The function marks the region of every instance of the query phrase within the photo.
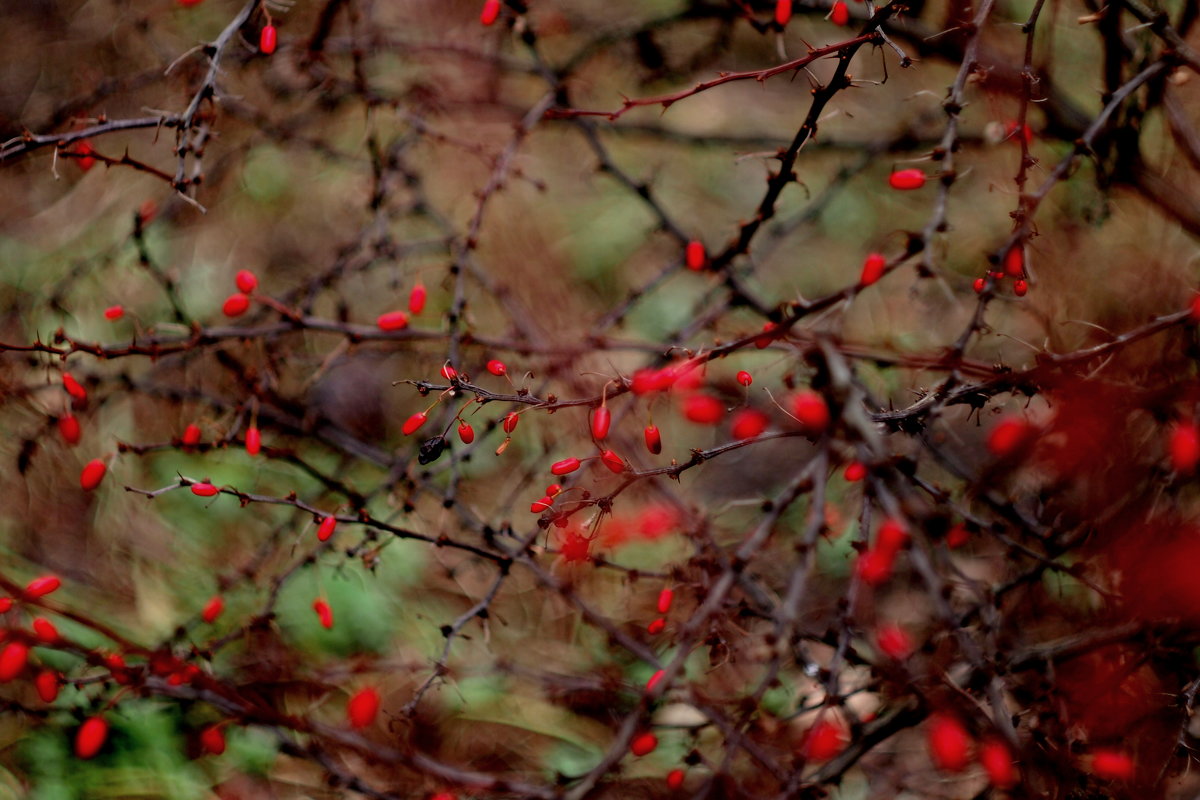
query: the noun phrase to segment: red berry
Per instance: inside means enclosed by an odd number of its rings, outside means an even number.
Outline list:
[[[985,287],[985,282],[984,278],[976,278],[973,283],[973,289],[977,294],[982,293]]]
[[[646,683],[645,690],[648,693],[652,692],[665,675],[665,671],[660,669],[655,672]]]
[[[62,376],[62,381],[64,388],[71,397],[77,400],[84,401],[87,399],[87,390],[69,373],[64,372]]]
[[[425,412],[417,412],[409,417],[402,426],[402,433],[407,436],[412,434],[422,427],[426,422],[429,415]]]
[[[586,562],[589,558],[590,540],[576,532],[572,531],[566,533],[560,545],[560,553],[564,561],[569,563]]]
[[[545,496],[540,499],[532,503],[530,509],[531,513],[539,514],[551,508],[553,502],[553,498],[549,496]]]
[[[926,181],[926,176],[922,170],[913,168],[894,171],[889,177],[889,184],[893,189],[902,190],[914,190],[923,187]]]
[[[745,387],[749,387],[753,382],[753,377],[748,371],[742,370],[737,373],[736,379],[739,384]]]
[[[337,520],[332,514],[323,518],[320,523],[317,530],[317,535],[318,541],[324,542],[330,539],[334,533],[337,524]]]
[[[463,422],[458,425],[457,431],[461,441],[465,444],[470,444],[474,439],[474,431],[471,425],[465,422]]]
[[[222,308],[223,314],[228,317],[232,318],[240,316],[248,310],[249,306],[249,297],[241,292],[228,297],[225,301]]]
[[[426,304],[427,296],[427,291],[423,284],[418,282],[413,287],[410,293],[408,302],[409,310],[413,315],[418,315],[422,313]]]
[[[695,271],[701,270],[706,266],[707,260],[707,255],[703,243],[697,240],[692,240],[687,243],[685,250],[685,263],[688,269]]]
[[[45,643],[52,643],[58,640],[59,634],[56,627],[48,620],[41,617],[36,617],[32,622],[32,627],[35,634],[36,638]]]
[[[545,492],[546,496],[553,498],[563,491],[562,485],[555,483],[547,486]]]
[[[226,742],[224,734],[220,727],[216,725],[212,725],[205,728],[200,734],[199,740],[203,751],[215,755],[220,755],[224,753],[226,748]]]
[[[93,717],[86,720],[77,732],[74,748],[76,756],[81,759],[90,759],[98,753],[105,743],[108,733],[108,723],[101,717]]]
[[[406,328],[408,324],[408,315],[402,311],[392,311],[380,315],[377,319],[377,327],[381,330],[387,332],[396,331]]]
[[[79,142],[73,150],[82,156],[77,159],[79,167],[85,172],[89,171],[94,165],[96,160],[92,153],[94,153],[94,149],[88,140],[84,139]]]
[[[485,26],[491,26],[498,18],[501,8],[501,4],[500,0],[485,0],[480,17],[481,24]]]
[[[11,642],[0,651],[0,682],[8,682],[20,675],[25,668],[28,660],[28,647],[20,642]]]
[[[910,636],[903,628],[893,623],[886,623],[879,626],[876,632],[876,645],[880,652],[893,660],[903,660],[913,653],[913,644]]]
[[[34,678],[34,686],[39,696],[44,703],[53,703],[58,696],[60,683],[58,675],[54,672],[50,670],[43,670]]]
[[[487,371],[496,376],[504,376],[507,371],[506,365],[501,361],[494,359],[487,361],[486,367]]]
[[[456,369],[452,365],[446,364],[441,367],[440,374],[447,380],[454,380],[458,374]]]
[[[519,422],[519,415],[515,412],[510,412],[503,418],[502,427],[506,434],[511,434],[517,426]]]
[[[647,627],[647,632],[652,635],[656,635],[660,633],[665,629],[666,623],[665,619],[659,618],[651,622]]]
[[[1005,255],[1004,260],[1004,271],[1008,276],[1015,277],[1021,277],[1024,273],[1024,264],[1023,249],[1019,242],[1009,249]]]
[[[80,481],[81,488],[85,491],[90,491],[95,489],[100,483],[104,477],[107,469],[105,462],[100,459],[94,459],[86,464],[81,472]]]
[[[110,321],[117,321],[123,318],[125,313],[124,308],[120,305],[115,305],[106,308],[103,312],[103,316]]]
[[[848,7],[843,0],[836,0],[831,8],[830,19],[835,25],[844,26],[848,24],[850,17]]]
[[[775,8],[775,21],[780,26],[785,26],[791,18],[793,11],[793,4],[792,0],[777,0]]]
[[[673,590],[669,588],[663,588],[659,594],[657,600],[656,608],[660,614],[666,614],[671,607],[673,600]]]
[[[948,714],[938,713],[930,718],[927,729],[927,743],[932,761],[939,770],[946,772],[961,772],[968,766],[971,744],[969,734],[957,717]]]
[[[969,540],[969,531],[964,523],[958,523],[951,528],[946,534],[945,540],[948,546],[952,548],[957,548],[966,544]]]
[[[714,397],[704,394],[694,394],[687,397],[684,402],[684,415],[689,421],[699,424],[714,425],[720,422],[725,412],[724,405]]]
[[[185,429],[181,438],[181,443],[186,446],[192,446],[197,444],[201,441],[202,433],[201,429],[195,424],[188,424]]]
[[[194,6],[200,4],[204,0],[177,0],[179,5],[185,7],[189,7]]]
[[[1014,294],[1019,297],[1022,297],[1026,295],[1028,291],[1028,285],[1027,281],[1023,279],[1019,279],[1014,282],[1013,287]]]
[[[902,522],[889,518],[884,521],[877,534],[876,547],[880,552],[894,556],[909,541],[909,535],[906,528]]]
[[[277,29],[272,25],[266,25],[261,29],[259,48],[263,54],[269,55],[275,52],[277,45]]]
[[[328,630],[333,627],[333,615],[332,610],[327,601],[321,598],[318,598],[313,601],[312,608],[317,615],[321,625]]]
[[[685,774],[683,770],[678,768],[670,771],[666,777],[666,782],[669,789],[673,791],[679,790],[682,786],[685,780]]]
[[[200,482],[191,484],[190,489],[193,494],[200,497],[213,497],[219,493],[219,488],[208,482]]]
[[[644,430],[644,437],[646,446],[649,452],[656,455],[661,453],[662,449],[662,443],[660,431],[654,424],[646,426]]]
[[[772,322],[766,322],[762,328],[763,332],[758,335],[754,341],[756,349],[765,349],[775,339],[774,332],[778,326]]]
[[[6,597],[0,597],[0,613],[5,613],[12,609],[13,603],[12,598]],[[0,628],[0,642],[4,639],[8,632]]]
[[[1004,742],[995,738],[989,738],[983,744],[980,750],[980,761],[992,785],[1000,789],[1009,789],[1017,783],[1018,773],[1013,761],[1011,752]]]
[[[867,471],[865,466],[862,462],[856,461],[852,461],[846,467],[843,473],[844,479],[849,482],[858,482],[865,478]]]
[[[1193,298],[1190,305],[1190,314],[1193,321],[1200,321],[1200,294],[1196,294]]]
[[[630,746],[631,751],[634,755],[639,757],[647,755],[652,752],[657,748],[658,742],[657,738],[653,733],[645,732],[634,737]]]
[[[860,279],[860,284],[865,287],[873,284],[879,280],[884,274],[886,267],[886,260],[884,256],[878,253],[871,253],[865,258],[862,269]],[[840,4],[844,9],[846,5],[839,0],[839,4],[835,4],[835,8]]]
[[[573,472],[579,468],[581,463],[578,458],[568,458],[554,463],[551,467],[551,472],[555,475],[564,475]]]
[[[601,460],[605,467],[616,474],[620,474],[624,472],[626,468],[624,462],[618,454],[611,450],[605,450],[601,455]]]
[[[1200,461],[1200,428],[1193,421],[1179,421],[1173,425],[1169,437],[1168,450],[1172,467],[1176,472],[1187,473],[1192,472]]]
[[[1024,446],[1029,440],[1033,431],[1032,426],[1023,420],[1015,417],[1006,417],[995,426],[988,435],[987,444],[988,449],[997,457],[1002,458],[1012,455]]]
[[[201,614],[201,618],[205,623],[210,624],[214,623],[220,616],[224,609],[224,601],[221,595],[214,595],[204,607]]]
[[[247,453],[252,456],[260,453],[261,449],[261,434],[259,428],[252,426],[247,429],[245,440],[245,445]]]
[[[1015,138],[1019,128],[1022,137],[1025,141],[1026,145],[1031,144],[1035,134],[1028,124],[1022,126],[1015,120],[1010,120],[1005,123],[1005,130],[1006,138],[1013,138],[1015,142],[1020,140]]]
[[[591,430],[593,438],[597,440],[601,440],[605,438],[609,431],[611,420],[611,412],[603,405],[593,410],[591,425]]]
[[[1095,750],[1092,761],[1091,773],[1102,779],[1117,781],[1128,781],[1132,779],[1135,771],[1135,764],[1131,756],[1121,751],[1112,749]]]
[[[736,440],[755,438],[764,432],[769,422],[767,415],[760,410],[748,408],[739,410],[733,417],[731,428],[731,433]]]
[[[62,586],[60,578],[54,575],[46,575],[37,578],[32,581],[25,587],[24,592],[25,597],[30,598],[36,598],[44,596],[53,592]]]
[[[77,418],[73,415],[69,413],[58,419],[57,424],[60,434],[65,441],[70,445],[77,444],[81,437],[81,426]]]
[[[806,733],[801,750],[806,760],[823,762],[831,759],[838,755],[845,747],[847,740],[847,735],[843,727],[834,720],[824,719],[817,722]]]
[[[243,293],[248,295],[254,292],[258,285],[258,280],[256,275],[251,271],[243,269],[237,272],[235,278],[235,284],[238,290]]]
[[[377,690],[371,687],[367,687],[354,694],[347,703],[347,714],[350,725],[354,728],[365,728],[373,723],[377,715],[380,705],[380,696]]]
[[[458,800],[457,796],[450,792],[439,792],[431,797],[430,800]]]
[[[857,560],[856,569],[858,575],[867,585],[876,586],[883,584],[891,577],[894,563],[894,555],[872,549],[860,554]]]
[[[821,394],[811,390],[805,390],[795,395],[792,400],[792,411],[803,427],[813,434],[821,434],[828,425],[830,420],[829,408]]]

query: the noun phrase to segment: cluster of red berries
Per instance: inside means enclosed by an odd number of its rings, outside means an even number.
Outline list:
[[[998,282],[1007,277],[1014,279],[1013,286],[1013,293],[1020,298],[1026,295],[1029,289],[1025,268],[1024,248],[1018,243],[1012,246],[1006,253],[1003,260],[1003,270],[990,270],[987,276]],[[973,288],[976,293],[982,293],[986,285],[985,277],[975,278]]]

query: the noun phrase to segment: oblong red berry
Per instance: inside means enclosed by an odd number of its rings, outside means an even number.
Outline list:
[[[194,424],[188,424],[182,434],[181,441],[184,446],[190,446],[198,444],[201,440],[202,434],[200,427]]]
[[[685,779],[685,774],[683,770],[677,768],[671,770],[666,777],[666,783],[669,790],[676,791],[683,786]]]
[[[893,553],[884,552],[874,549],[870,549],[860,554],[856,562],[856,572],[863,582],[871,586],[878,586],[884,583],[891,577],[893,569],[895,556]]]
[[[1119,750],[1105,749],[1095,751],[1092,759],[1091,772],[1101,779],[1117,781],[1128,781],[1133,778],[1135,770],[1135,763],[1131,756]]]
[[[114,305],[104,309],[103,314],[106,320],[113,321],[117,321],[123,318],[125,313],[124,308],[120,305]]]
[[[947,545],[952,548],[957,548],[966,544],[970,538],[970,533],[966,525],[960,522],[956,524],[946,533],[945,540]]]
[[[772,341],[776,338],[774,332],[778,326],[772,322],[768,322],[763,325],[761,333],[755,338],[754,342],[756,349],[764,349],[769,346]]]
[[[483,26],[491,26],[498,18],[501,8],[501,0],[486,0],[481,10],[480,21]]]
[[[573,472],[579,468],[581,463],[578,458],[567,458],[553,464],[550,471],[555,475],[564,475]]]
[[[107,738],[108,732],[108,723],[101,717],[91,717],[82,724],[76,735],[74,746],[76,756],[81,759],[89,759],[95,756],[103,746]]]
[[[645,691],[648,693],[652,691],[661,681],[665,675],[665,670],[660,669],[655,672],[648,680],[645,687]]]
[[[510,412],[503,418],[502,427],[506,434],[511,434],[517,426],[519,422],[519,415],[515,412]]]
[[[245,447],[248,454],[253,456],[259,454],[261,450],[261,432],[257,427],[252,426],[247,429],[245,440]]]
[[[408,315],[402,311],[391,311],[378,316],[376,323],[379,329],[386,332],[394,331],[404,329],[408,324]]]
[[[591,424],[591,430],[593,438],[597,440],[603,440],[608,434],[611,422],[611,414],[607,407],[603,405],[593,410]]]
[[[427,412],[417,412],[409,417],[402,426],[402,433],[405,435],[411,435],[423,426],[428,418]]]
[[[224,601],[222,596],[218,594],[213,596],[206,604],[202,610],[201,618],[206,624],[211,624],[217,620],[223,612],[224,608]]]
[[[656,455],[661,453],[662,447],[661,433],[656,425],[648,425],[644,430],[644,438],[646,446],[649,452]]]
[[[927,743],[932,761],[937,768],[944,772],[961,772],[968,766],[970,755],[971,741],[968,733],[958,718],[949,714],[938,713],[930,718],[927,729]]]
[[[317,539],[322,542],[329,540],[334,534],[337,523],[336,518],[332,515],[323,518],[320,523],[317,530]]]
[[[883,277],[886,267],[886,259],[882,254],[876,253],[870,253],[864,260],[860,277],[860,284],[865,287],[873,284]]]
[[[665,619],[659,618],[651,622],[647,627],[647,632],[652,635],[656,635],[660,633],[665,629],[666,623]]]
[[[243,269],[237,272],[235,276],[235,284],[237,289],[241,292],[248,295],[254,292],[258,285],[258,277],[251,271]]]
[[[204,752],[214,755],[220,755],[224,753],[226,749],[226,741],[225,736],[221,728],[217,725],[207,726],[200,734],[199,739],[202,748]]]
[[[441,376],[447,380],[454,380],[458,375],[457,371],[454,367],[447,363],[442,366],[440,372]]]
[[[857,482],[863,480],[867,473],[866,467],[862,462],[856,461],[852,461],[846,467],[843,473],[844,479],[849,482]]]
[[[469,444],[473,442],[475,434],[471,425],[465,422],[463,422],[458,426],[457,431],[461,441],[465,444]]]
[[[611,450],[605,450],[601,455],[601,461],[609,470],[617,474],[623,473],[626,468],[624,462],[618,454]]]
[[[899,661],[905,659],[912,654],[914,648],[910,635],[901,627],[893,623],[884,623],[877,628],[875,640],[878,650],[889,658]]]
[[[987,444],[988,449],[996,456],[1002,458],[1012,455],[1025,446],[1030,439],[1033,432],[1033,427],[1022,419],[1015,417],[1006,417],[995,426],[988,435]]]
[[[409,310],[413,315],[417,315],[421,314],[425,307],[427,299],[427,291],[423,284],[419,282],[415,284],[410,292],[408,303]]]
[[[363,728],[369,726],[376,718],[380,705],[380,697],[378,691],[371,687],[367,687],[354,694],[347,703],[347,717],[352,728]]]
[[[630,749],[633,754],[640,757],[647,755],[652,752],[657,748],[658,742],[657,738],[653,733],[645,732],[634,737],[630,745]]]
[[[312,608],[317,615],[321,625],[328,630],[333,627],[333,612],[328,602],[320,598],[313,600]]]
[[[36,617],[32,622],[32,627],[36,638],[45,643],[52,643],[57,641],[59,637],[59,633],[56,627],[48,620],[41,617]]]
[[[1200,428],[1193,421],[1181,421],[1173,425],[1168,439],[1168,450],[1172,467],[1176,472],[1187,473],[1193,472],[1200,461]]]
[[[43,670],[34,678],[34,686],[41,700],[45,703],[52,703],[56,700],[59,693],[60,680],[57,674],[51,670]]]
[[[1016,278],[1021,277],[1024,273],[1024,258],[1023,249],[1020,244],[1016,244],[1007,251],[1004,258],[1004,272],[1009,276]]]
[[[107,468],[105,462],[100,459],[93,459],[86,464],[81,472],[80,479],[80,486],[85,491],[90,491],[95,489],[100,483],[106,474]]]
[[[747,408],[740,410],[734,414],[731,427],[731,433],[736,440],[748,439],[757,437],[764,432],[769,422],[767,415],[758,409]]]
[[[838,722],[827,719],[822,719],[815,723],[806,733],[801,747],[801,751],[805,758],[811,761],[822,762],[830,760],[839,754],[844,748],[847,742],[847,735],[845,729]]]
[[[487,371],[492,374],[498,376],[504,376],[508,370],[506,366],[501,360],[493,359],[487,362],[486,367]]]
[[[546,487],[545,491],[545,495],[551,498],[555,497],[563,491],[562,485],[555,483]]]
[[[806,390],[796,394],[792,399],[792,413],[810,433],[818,434],[824,431],[830,422],[830,415],[828,407],[822,395],[812,390]]]
[[[539,514],[547,510],[552,507],[553,499],[549,496],[545,496],[532,503],[530,509],[531,513]]]
[[[28,661],[28,647],[22,642],[11,642],[0,651],[0,682],[7,682],[12,680],[22,673]]]
[[[79,401],[83,401],[87,399],[87,391],[70,373],[64,372],[62,375],[62,384],[69,395]]]
[[[836,0],[831,8],[830,19],[835,25],[842,26],[847,25],[850,19],[850,15],[848,7],[843,0]]]
[[[704,268],[707,263],[707,255],[703,243],[697,240],[692,240],[687,243],[685,250],[685,263],[688,269],[698,271]]]
[[[55,575],[46,575],[36,578],[27,585],[24,590],[24,595],[28,598],[35,598],[44,596],[55,591],[61,587],[61,579]]]
[[[889,175],[889,184],[893,189],[902,190],[914,190],[923,187],[926,181],[926,175],[922,170],[913,168],[894,171]]]
[[[85,173],[94,166],[96,159],[92,154],[94,149],[88,140],[84,139],[79,142],[73,150],[82,156],[76,160],[79,166]]]
[[[982,293],[985,287],[985,282],[984,278],[976,278],[973,282],[973,288],[976,294]]]
[[[1026,280],[1022,279],[1019,279],[1014,282],[1013,287],[1014,294],[1019,297],[1022,297],[1026,295],[1028,291],[1028,284]]]
[[[910,538],[907,529],[903,523],[893,518],[888,518],[882,524],[877,534],[876,547],[880,552],[894,555],[906,545]]]
[[[78,443],[81,437],[81,426],[78,418],[71,414],[67,414],[57,419],[57,426],[60,434],[64,440],[70,445],[74,445]]]
[[[1017,768],[1013,762],[1012,753],[1004,742],[996,738],[989,738],[982,745],[979,755],[980,761],[991,784],[1000,789],[1010,789],[1017,783],[1018,777]]]
[[[277,29],[272,25],[266,25],[261,29],[260,36],[259,49],[264,55],[269,55],[275,52],[277,45]]]
[[[668,588],[664,588],[660,592],[657,599],[656,608],[660,614],[666,614],[672,606],[674,593],[672,589]]]
[[[716,398],[706,394],[692,394],[685,399],[683,409],[685,418],[694,423],[706,425],[715,425],[723,418],[725,411],[724,405]]]
[[[200,497],[211,497],[219,494],[219,488],[208,482],[198,482],[190,485],[190,489],[193,494]]]
[[[780,26],[785,26],[789,21],[793,12],[793,0],[777,0],[775,7],[774,18],[776,23]]]
[[[737,373],[736,379],[739,384],[745,387],[749,387],[753,382],[753,377],[748,371],[742,370]]]
[[[249,306],[249,297],[241,293],[237,293],[228,297],[225,301],[222,307],[223,314],[228,317],[232,318],[240,316],[248,310]]]

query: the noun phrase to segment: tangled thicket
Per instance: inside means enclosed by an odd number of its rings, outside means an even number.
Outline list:
[[[0,31],[0,246],[3,612],[0,671],[5,784],[40,797],[732,797],[1192,797],[1200,625],[1195,265],[1200,222],[1197,0],[890,2],[727,0],[450,0],[281,2],[11,3]]]

